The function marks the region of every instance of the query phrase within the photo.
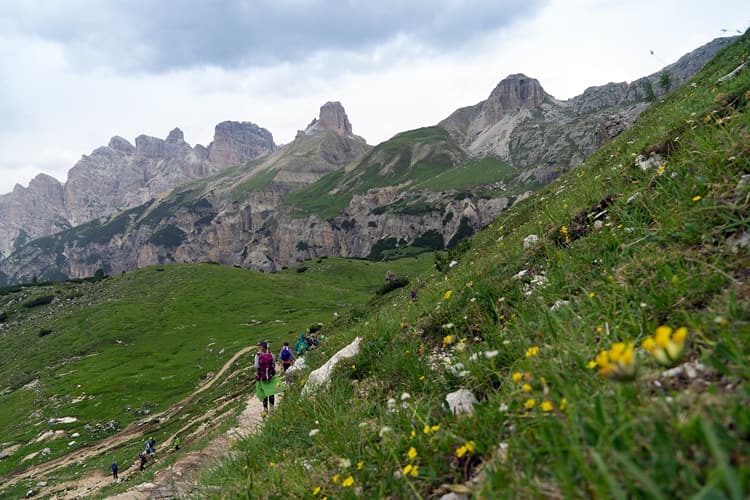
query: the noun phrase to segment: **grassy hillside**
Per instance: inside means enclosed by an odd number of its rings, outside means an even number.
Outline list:
[[[309,398],[299,395],[304,380],[288,390],[280,410],[267,420],[263,432],[242,442],[237,453],[203,478],[206,485],[221,487],[221,497],[431,498],[452,491],[484,498],[746,498],[750,492],[750,244],[750,68],[719,85],[718,79],[749,59],[750,37],[746,34],[718,55],[695,79],[644,113],[635,125],[575,169],[505,213],[493,225],[450,256],[459,263],[433,276],[414,302],[404,293],[374,309],[364,320],[340,325],[332,334],[330,352],[362,335],[362,354],[338,367],[329,387]],[[477,397],[473,415],[453,415],[446,409],[445,396],[462,387]],[[316,367],[326,359],[313,351],[309,361]],[[638,166],[638,155],[651,160],[649,168]]]
[[[519,172],[498,159],[492,157],[479,160],[469,160],[465,153],[445,129],[436,126],[417,129],[401,133],[375,147],[368,153],[350,170],[340,170],[327,175],[316,183],[286,196],[283,202],[294,207],[299,215],[317,214],[323,217],[332,217],[340,213],[348,204],[354,195],[366,193],[370,189],[401,185],[401,191],[414,191],[429,190],[437,192],[448,190],[472,190],[477,196],[497,191],[501,184],[513,180]]]
[[[383,264],[333,258],[315,260],[273,275],[209,264],[157,266],[95,282],[74,283],[70,282],[0,289],[0,439],[1,451],[18,444],[17,450],[0,461],[0,483],[13,471],[52,460],[74,450],[90,447],[140,418],[163,411],[201,385],[239,349],[265,339],[280,349],[282,340],[293,340],[312,323],[331,321],[334,313],[358,310],[382,286],[386,270],[413,277],[433,264],[431,256]],[[250,391],[250,377],[244,377],[209,395],[213,398]],[[136,441],[118,451],[122,464],[132,461],[140,444]],[[159,440],[183,424],[184,420],[152,428]],[[64,431],[63,438],[35,441],[44,431]],[[216,405],[209,397],[190,410],[198,413]],[[76,417],[76,423],[50,423],[50,418]],[[50,447],[49,453],[24,460],[26,456]],[[248,354],[241,362],[246,365],[252,361]],[[75,431],[82,435],[76,439],[69,438]]]

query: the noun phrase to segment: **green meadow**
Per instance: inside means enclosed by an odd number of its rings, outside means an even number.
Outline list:
[[[431,254],[386,264],[335,258],[315,259],[279,273],[264,274],[231,267],[208,264],[156,266],[94,282],[66,282],[1,289],[0,304],[3,320],[0,332],[0,440],[4,449],[15,444],[21,449],[0,461],[0,477],[90,446],[124,428],[131,422],[164,411],[199,387],[240,349],[266,339],[276,351],[285,339],[292,342],[312,324],[329,322],[337,315],[359,310],[382,287],[386,271],[413,278],[433,264]],[[81,437],[34,442],[42,432],[63,429],[69,435],[77,431]],[[244,384],[229,385],[233,391],[251,392],[253,386],[249,377]],[[129,463],[137,454],[138,447],[122,452],[121,462]],[[168,425],[151,427],[163,439],[171,429]],[[50,423],[50,419],[75,416],[73,423]],[[51,452],[23,461],[24,457],[49,447]],[[241,362],[250,365],[253,359],[249,353]],[[211,407],[211,401],[202,401],[204,409]]]

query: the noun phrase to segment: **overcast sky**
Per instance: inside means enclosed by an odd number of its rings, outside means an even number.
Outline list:
[[[636,79],[657,70],[712,39],[749,28],[750,8],[746,0],[401,0],[108,0],[2,0],[0,27],[0,194],[10,191],[17,182],[25,186],[38,172],[48,173],[62,181],[78,159],[118,134],[132,142],[141,133],[163,138],[178,125],[190,144],[209,144],[216,124],[225,120],[251,121],[271,131],[277,144],[288,142],[317,115],[320,105],[333,99],[343,102],[355,132],[374,145],[403,130],[435,124],[456,109],[485,99],[497,83],[508,74],[522,73],[538,79],[547,92],[560,99],[572,98],[589,86]]]

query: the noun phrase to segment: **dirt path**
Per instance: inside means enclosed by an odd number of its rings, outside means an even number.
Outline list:
[[[23,480],[33,479],[40,482],[48,473],[58,469],[105,453],[133,439],[143,436],[151,428],[148,424],[157,419],[162,423],[176,414],[195,397],[215,384],[240,356],[256,348],[255,346],[247,346],[233,355],[211,379],[182,400],[160,413],[151,415],[129,425],[122,431],[105,439],[91,447],[79,449],[50,461],[24,470],[14,475],[1,486],[6,487],[14,485]],[[83,478],[57,485],[44,491],[44,487],[39,493],[45,495],[56,495],[55,498],[81,498],[91,494],[102,487],[111,484],[112,478],[98,471]],[[229,404],[233,400],[228,400],[218,407],[195,419],[166,439],[160,446],[164,450],[171,449],[174,437],[190,426],[215,416],[221,409]],[[253,416],[245,417],[247,422],[254,422],[261,418],[259,409],[256,418],[254,401],[261,405],[254,396],[250,396],[243,415],[248,412]],[[247,428],[237,432],[250,432]]]

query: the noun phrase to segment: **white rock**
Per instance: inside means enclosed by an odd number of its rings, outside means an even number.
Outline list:
[[[76,432],[72,434],[71,435],[72,438],[76,438],[80,437],[80,433]]]
[[[534,246],[538,243],[539,239],[538,235],[533,234],[529,234],[523,241],[523,247],[524,249],[528,249]]]
[[[360,350],[361,337],[356,337],[353,342],[333,355],[323,366],[311,372],[302,391],[302,395],[308,395],[319,387],[327,385],[330,379],[333,370],[340,361],[354,357],[359,354]]]
[[[455,414],[460,414],[464,413],[473,414],[474,410],[473,406],[477,401],[475,397],[471,391],[467,389],[460,389],[447,395],[446,400],[452,413]]]
[[[51,449],[48,447],[46,448],[44,448],[41,452],[42,455],[47,455],[51,453]]]
[[[440,500],[469,500],[469,497],[465,495],[452,492],[450,492],[440,497]]]
[[[291,377],[299,375],[299,373],[307,368],[305,358],[301,357],[297,358],[292,366],[288,368],[285,374],[287,377]]]

